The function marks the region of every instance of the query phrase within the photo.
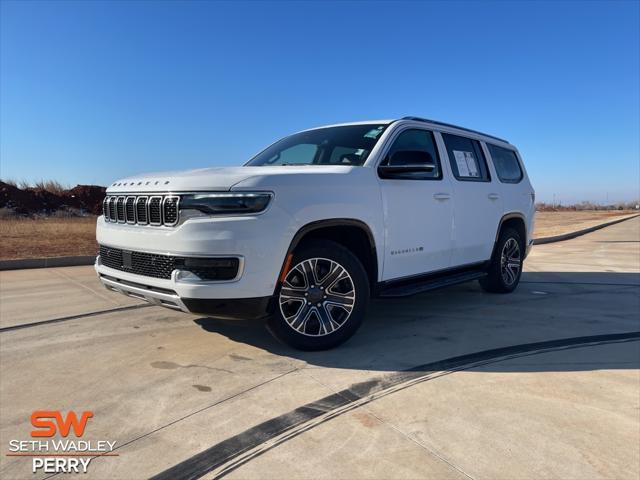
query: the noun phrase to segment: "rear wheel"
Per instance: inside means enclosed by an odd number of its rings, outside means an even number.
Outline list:
[[[366,272],[358,259],[350,251],[339,244],[329,241],[310,242],[294,253],[291,267],[277,293],[277,303],[274,314],[270,319],[268,325],[271,332],[282,341],[296,348],[304,350],[316,350],[329,349],[342,343],[353,335],[362,322],[369,299],[369,286]]]
[[[505,228],[500,234],[492,260],[488,269],[488,276],[480,280],[480,284],[485,291],[497,293],[510,293],[516,288],[520,280],[524,256],[523,242],[519,234],[516,230],[509,228]]]

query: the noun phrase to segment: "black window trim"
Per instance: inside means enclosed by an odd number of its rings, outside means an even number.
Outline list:
[[[487,147],[487,151],[491,159],[492,164],[497,176],[500,183],[509,184],[518,184],[522,182],[524,178],[524,171],[522,163],[516,150],[511,148],[507,148],[497,144],[489,142],[485,142]],[[501,177],[491,152],[490,146],[504,149],[513,153],[515,157],[520,171],[520,175],[519,179],[515,180],[503,180]]]
[[[440,131],[445,151],[449,160],[449,165],[453,178],[458,181],[465,182],[490,183],[492,182],[492,177],[487,158],[482,148],[482,141],[462,134],[443,131]],[[453,160],[449,155],[449,150],[445,138],[445,134],[467,139],[475,143],[481,156],[478,160],[484,160],[484,162],[487,178],[462,177],[456,174],[453,165]]]
[[[375,167],[377,176],[381,180],[398,180],[403,181],[407,180],[412,181],[442,181],[444,178],[444,172],[442,166],[442,162],[437,140],[435,134],[436,130],[419,126],[410,125],[406,125],[394,131],[392,137],[386,140],[383,149],[383,155],[380,155]],[[389,152],[398,137],[403,133],[410,130],[416,130],[425,132],[431,134],[432,139],[436,156],[436,161],[439,171],[439,177],[412,177],[388,179],[380,177],[378,169],[387,158]]]

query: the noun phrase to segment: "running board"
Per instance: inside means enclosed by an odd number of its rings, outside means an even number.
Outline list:
[[[408,296],[450,286],[479,279],[487,275],[486,271],[478,270],[467,271],[429,277],[423,277],[414,281],[402,281],[402,283],[397,282],[379,287],[378,296],[384,298],[401,297]]]

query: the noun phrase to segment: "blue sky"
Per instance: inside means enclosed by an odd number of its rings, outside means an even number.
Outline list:
[[[83,183],[108,184],[116,178],[140,172],[240,164],[274,139],[300,129],[334,122],[419,115],[482,130],[506,138],[520,148],[540,200],[551,200],[554,193],[562,202],[631,200],[640,196],[640,3],[636,1],[606,2],[426,2],[268,2],[82,1],[2,2],[0,8],[0,177],[26,180],[55,179],[70,184]]]

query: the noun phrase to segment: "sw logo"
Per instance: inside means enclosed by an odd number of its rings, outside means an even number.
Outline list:
[[[40,472],[49,474],[66,473],[86,473],[89,465],[93,458],[105,456],[119,456],[113,452],[116,442],[105,440],[82,440],[89,419],[93,417],[93,411],[83,411],[79,416],[75,411],[70,411],[65,414],[57,410],[39,410],[32,413],[30,418],[31,424],[34,428],[31,432],[32,440],[10,440],[8,456],[17,457],[27,457],[32,459],[32,473]]]
[[[31,436],[35,438],[50,438],[59,433],[61,437],[66,438],[72,429],[75,436],[79,438],[83,436],[89,418],[93,417],[93,411],[83,411],[79,419],[74,411],[69,411],[65,418],[60,411],[49,411],[43,410],[33,412],[31,416],[31,424],[36,429],[31,431]],[[91,459],[80,456],[76,458],[72,457],[38,458],[32,458],[32,472],[36,473],[39,469],[46,473],[86,473]],[[51,441],[54,450],[61,450],[65,452],[80,450],[81,446],[72,441],[60,442]]]
[[[60,435],[66,438],[69,434],[72,428],[76,437],[82,437],[89,418],[93,417],[93,412],[89,411],[83,411],[79,420],[74,411],[70,411],[64,420],[60,411],[34,411],[31,416],[31,424],[38,429],[31,432],[31,437],[53,437],[59,431]],[[50,419],[55,419],[55,422]]]

